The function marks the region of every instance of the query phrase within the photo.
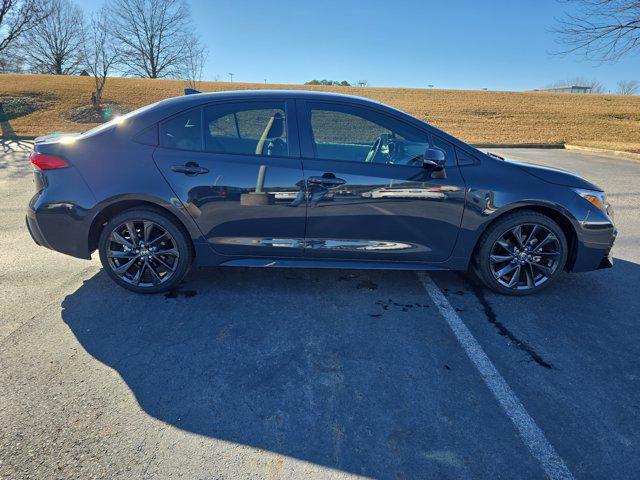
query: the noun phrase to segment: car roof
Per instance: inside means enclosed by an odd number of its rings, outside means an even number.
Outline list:
[[[304,90],[266,89],[264,90],[237,90],[213,92],[202,93],[179,96],[160,101],[157,105],[196,104],[203,103],[208,101],[227,100],[242,100],[268,98],[277,96],[294,99],[319,100],[338,100],[372,104],[380,106],[382,103],[366,98],[362,97],[331,92]]]

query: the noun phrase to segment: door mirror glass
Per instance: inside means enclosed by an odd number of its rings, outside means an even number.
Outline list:
[[[433,148],[427,148],[424,153],[423,160],[423,165],[425,168],[434,169],[441,167],[443,167],[446,160],[444,152],[442,150]]]
[[[444,166],[446,162],[445,154],[442,150],[435,148],[426,148],[423,158],[423,167],[427,170],[430,177],[436,179],[442,179],[446,178],[446,174]]]

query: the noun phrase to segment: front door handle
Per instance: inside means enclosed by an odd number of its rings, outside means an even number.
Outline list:
[[[308,184],[315,185],[319,185],[327,187],[335,187],[343,185],[346,183],[346,180],[332,176],[333,177],[325,176],[312,176],[307,179]]]
[[[195,162],[189,162],[184,165],[175,165],[171,167],[171,170],[178,173],[182,173],[188,175],[196,175],[209,173],[209,170],[207,168],[201,167]]]

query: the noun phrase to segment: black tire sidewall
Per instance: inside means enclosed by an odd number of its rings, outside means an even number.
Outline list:
[[[475,271],[484,284],[495,292],[508,295],[519,296],[537,293],[550,285],[564,269],[568,256],[568,245],[566,237],[561,227],[553,220],[545,215],[535,212],[518,212],[510,215],[490,226],[481,238],[476,258]],[[533,288],[524,290],[509,289],[498,282],[491,271],[489,259],[493,245],[505,232],[519,225],[532,223],[541,225],[552,231],[559,241],[561,248],[561,256],[558,267],[552,276],[543,284]]]
[[[112,218],[102,230],[98,244],[99,256],[104,269],[113,281],[124,288],[137,293],[161,293],[177,287],[188,273],[192,263],[193,255],[190,242],[186,232],[170,217],[155,210],[139,209],[131,209],[123,212]],[[107,241],[113,229],[130,220],[141,221],[146,220],[154,222],[169,232],[174,239],[179,253],[178,266],[172,277],[165,283],[151,287],[141,287],[132,285],[124,281],[113,271],[108,262],[106,253]]]

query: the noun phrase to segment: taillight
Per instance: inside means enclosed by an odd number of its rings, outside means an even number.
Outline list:
[[[30,156],[31,163],[41,170],[46,170],[62,168],[68,167],[70,165],[68,163],[59,157],[46,155],[36,152],[32,152]]]

